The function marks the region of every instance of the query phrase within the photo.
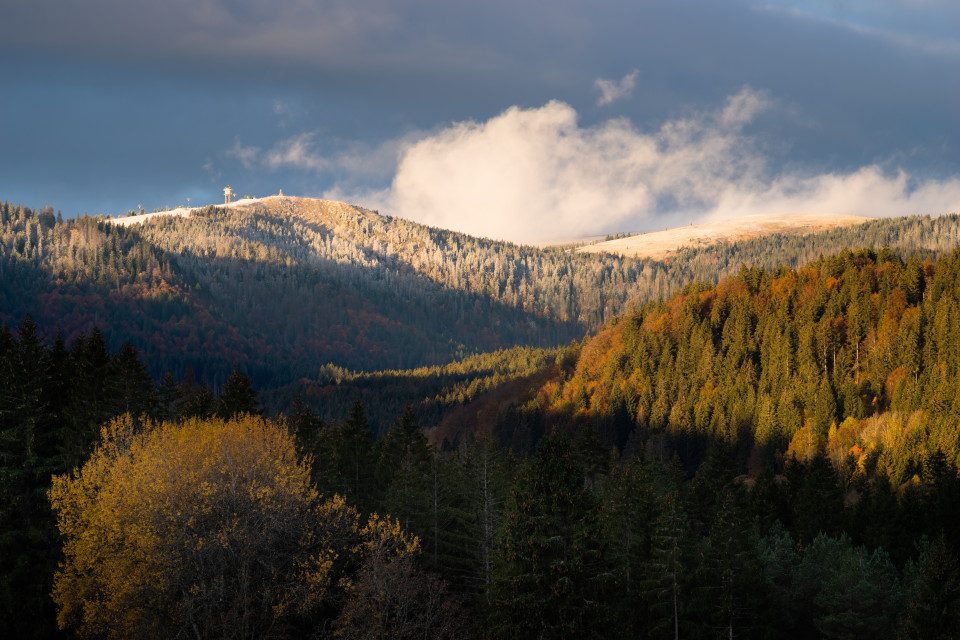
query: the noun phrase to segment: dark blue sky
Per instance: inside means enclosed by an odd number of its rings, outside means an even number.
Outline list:
[[[546,223],[556,236],[687,223],[690,218],[799,209],[882,215],[960,211],[960,3],[946,0],[734,0],[450,1],[142,0],[4,0],[0,5],[0,88],[0,199],[36,206],[50,205],[67,215],[109,213],[218,201],[227,182],[241,195],[288,194],[337,197],[446,227],[532,240]]]

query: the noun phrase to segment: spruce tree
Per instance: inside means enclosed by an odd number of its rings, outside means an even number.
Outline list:
[[[422,536],[426,527],[430,491],[428,482],[433,455],[411,404],[407,403],[402,414],[387,434],[381,447],[377,478],[378,487],[384,492],[384,507],[386,512],[399,520],[404,530],[414,532]]]
[[[824,375],[821,379],[816,395],[814,410],[814,421],[817,434],[821,439],[825,438],[831,426],[837,424],[837,406],[836,397],[828,376]]]
[[[60,426],[51,411],[46,391],[51,385],[49,354],[31,318],[27,316],[19,326],[16,341],[5,328],[0,334],[0,634],[4,637],[42,638],[54,634],[54,615],[48,595],[52,586],[52,573],[56,566],[57,533],[45,495],[52,474],[62,472],[62,459],[57,445]]]
[[[457,565],[464,577],[464,582],[474,588],[480,586],[487,591],[493,578],[494,556],[497,543],[497,533],[512,478],[513,459],[489,438],[481,438],[475,444],[462,446],[447,466],[453,477],[460,479],[453,486],[457,488],[448,505],[447,512],[452,521],[447,528],[455,533],[449,540],[441,539],[446,554],[445,565]]]
[[[794,531],[800,543],[809,543],[821,533],[832,535],[839,533],[844,522],[845,512],[842,492],[835,472],[824,451],[820,449],[814,457],[806,464],[795,461],[790,465],[789,475],[793,494],[794,516]]]
[[[157,399],[157,409],[158,417],[162,420],[176,420],[179,416],[179,406],[181,403],[181,389],[179,384],[174,377],[171,371],[168,370],[159,383],[156,391]]]
[[[129,413],[134,416],[148,415],[155,412],[158,402],[155,394],[153,382],[135,347],[131,343],[125,342],[114,359],[120,390],[118,401],[120,410],[125,413]]]
[[[690,541],[691,528],[676,492],[664,497],[662,510],[655,522],[650,543],[650,556],[645,566],[644,593],[650,612],[649,628],[651,633],[659,637],[671,637],[677,640],[681,637],[681,622],[684,618],[689,600],[688,590],[690,579],[688,575],[694,562]]]
[[[361,512],[371,509],[374,505],[374,488],[373,484],[376,453],[374,449],[375,439],[369,423],[363,402],[358,395],[347,419],[341,424],[335,446],[337,468],[340,488]]]
[[[334,430],[315,414],[308,403],[303,398],[302,393],[298,393],[295,397],[287,417],[287,427],[294,436],[299,455],[310,458],[311,464],[311,477],[314,484],[322,493],[332,492],[337,488],[334,443],[335,439]]]
[[[253,387],[253,382],[251,378],[240,371],[238,365],[234,365],[233,370],[229,376],[225,385],[217,400],[217,416],[224,420],[228,420],[239,415],[258,415],[262,412],[259,405],[256,392]]]
[[[701,546],[701,559],[697,577],[699,602],[697,609],[701,615],[701,623],[714,633],[726,638],[760,636],[761,614],[765,609],[760,566],[754,545],[754,535],[743,504],[743,496],[738,488],[731,486],[725,491],[708,533]]]
[[[579,638],[605,635],[608,631],[607,591],[612,586],[609,566],[605,563],[597,498],[585,485],[584,469],[567,438],[561,435],[552,435],[541,440],[535,457],[526,464],[515,485],[506,509],[489,598],[491,621],[490,633],[494,637],[525,638]]]
[[[956,556],[949,547],[945,536],[941,535],[923,551],[918,561],[917,574],[914,580],[901,630],[902,640],[953,640],[960,637],[960,565]]]

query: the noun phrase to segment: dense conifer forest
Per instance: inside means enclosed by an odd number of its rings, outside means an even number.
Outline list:
[[[326,364],[360,373],[446,365],[470,355],[521,346],[550,349],[566,345],[639,304],[664,297],[695,281],[713,283],[747,264],[772,269],[781,264],[794,267],[849,246],[889,247],[928,256],[953,248],[960,240],[960,217],[879,220],[858,227],[804,236],[775,236],[681,252],[669,262],[584,255],[562,248],[540,249],[487,240],[427,227],[339,203],[278,197],[257,206],[236,209],[206,208],[188,217],[162,217],[141,225],[121,227],[90,216],[66,221],[48,208],[37,211],[8,203],[0,205],[0,321],[16,326],[28,313],[46,335],[62,330],[67,340],[108,325],[110,349],[129,341],[142,352],[152,377],[159,378],[170,371],[178,380],[191,371],[219,389],[235,364],[241,364],[262,391],[271,411],[286,409],[273,399],[291,399],[296,393],[270,393],[303,378],[323,381]]]
[[[190,365],[199,376],[221,385],[235,362],[241,362],[263,388],[281,386],[301,377],[316,378],[323,364],[369,371],[446,364],[464,355],[520,345],[547,347],[566,343],[620,311],[645,277],[620,259],[580,257],[557,250],[546,251],[475,239],[339,205],[314,212],[251,209],[229,210],[212,208],[188,218],[168,218],[137,227],[119,227],[91,218],[60,222],[51,213],[4,205],[0,302],[5,321],[14,323],[30,312],[39,326],[63,330],[68,338],[105,322],[145,352],[155,377],[171,369],[179,378]]]
[[[407,370],[391,370],[372,372],[354,372],[329,364],[323,366],[317,380],[302,380],[277,390],[261,394],[266,404],[273,406],[292,407],[295,401],[305,403],[323,421],[332,422],[346,414],[358,397],[362,398],[372,427],[377,435],[384,435],[408,402],[414,408],[422,424],[435,426],[452,419],[463,418],[451,414],[474,411],[492,398],[512,397],[518,393],[525,393],[530,386],[553,371],[555,363],[564,356],[565,350],[524,347],[514,348],[473,355],[448,364]]]
[[[363,374],[329,364],[303,394],[293,388],[285,416],[264,420],[254,378],[237,365],[218,388],[192,371],[153,379],[148,357],[128,343],[112,351],[108,327],[67,338],[42,334],[29,316],[0,331],[1,613],[4,637],[49,637],[75,632],[88,637],[409,637],[572,638],[576,637],[953,638],[960,634],[960,499],[957,379],[960,367],[960,250],[899,253],[883,247],[841,250],[797,268],[748,266],[716,283],[698,282],[608,320],[595,335],[553,350],[517,348],[431,368]],[[912,220],[879,224],[878,239],[952,221]],[[231,573],[251,556],[282,567],[286,581],[269,572]],[[89,220],[91,233],[112,233]],[[233,519],[216,515],[229,503]]]

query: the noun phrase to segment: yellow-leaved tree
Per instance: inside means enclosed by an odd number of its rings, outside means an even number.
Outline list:
[[[137,428],[127,416],[104,426],[100,445],[86,464],[73,474],[55,477],[49,495],[64,542],[64,559],[55,578],[54,596],[61,628],[72,628],[85,637],[132,638],[264,638],[285,636],[298,624],[314,619],[341,594],[346,576],[356,573],[361,540],[357,512],[338,496],[322,499],[310,483],[309,465],[298,458],[285,424],[249,416],[230,420],[198,420]]]

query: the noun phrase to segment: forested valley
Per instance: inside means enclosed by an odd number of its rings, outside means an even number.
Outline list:
[[[563,248],[540,249],[475,238],[380,215],[340,203],[296,198],[268,198],[253,206],[230,209],[209,207],[186,218],[169,216],[125,228],[90,216],[66,221],[49,209],[37,211],[11,204],[0,205],[0,321],[16,326],[28,313],[46,336],[62,330],[67,341],[105,326],[111,350],[128,341],[141,352],[155,380],[170,372],[179,380],[190,370],[218,390],[237,363],[254,379],[271,411],[283,411],[296,392],[276,391],[302,380],[324,382],[330,367],[356,373],[450,365],[468,356],[521,346],[550,349],[565,346],[639,304],[662,298],[694,281],[714,282],[747,264],[772,269],[780,265],[797,266],[849,246],[882,246],[927,256],[953,248],[960,240],[960,217],[879,220],[858,227],[804,236],[776,236],[680,252],[670,263],[578,254]]]
[[[284,414],[264,419],[250,355],[227,352],[224,382],[151,360],[156,345],[139,352],[105,315],[100,329],[46,337],[26,315],[0,334],[1,611],[4,637],[55,637],[58,626],[85,637],[950,638],[960,637],[960,434],[960,262],[956,217],[878,221],[856,231],[745,242],[682,254],[669,265],[611,259],[627,272],[618,306],[575,316],[586,328],[572,341],[559,333],[543,346],[513,348],[416,369],[361,373],[344,364],[317,365],[308,384],[275,389]],[[64,280],[37,301],[63,299],[62,291],[90,290],[120,306],[107,276],[48,271],[36,239],[61,227],[152,249],[163,282],[190,300],[219,280],[189,286],[159,242],[92,220],[60,223],[45,213],[25,215],[28,239],[6,244],[4,269]],[[581,264],[575,255],[468,240],[566,265]],[[25,309],[22,282],[4,277],[5,309]],[[631,288],[649,267],[664,290]],[[266,213],[204,213],[222,224]],[[438,248],[454,236],[416,226]],[[198,217],[168,224],[168,243],[178,226],[213,224]],[[127,286],[152,291],[131,269]]]

